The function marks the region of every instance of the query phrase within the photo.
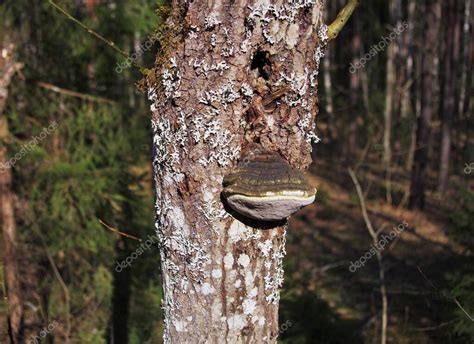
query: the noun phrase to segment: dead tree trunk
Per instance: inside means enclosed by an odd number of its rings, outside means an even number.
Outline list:
[[[432,1],[425,1],[426,14],[422,39],[423,44],[421,48],[421,108],[420,117],[418,121],[416,139],[416,145],[413,164],[411,180],[409,206],[411,208],[423,209],[424,205],[425,179],[426,177],[425,172],[428,161],[428,146],[431,130],[431,121],[434,108],[434,100],[435,87],[434,87],[436,68],[435,64],[437,55],[438,37],[440,21],[440,0],[434,0]]]
[[[250,222],[228,212],[221,199],[223,177],[234,169],[241,153],[256,143],[271,151],[279,153],[294,168],[305,169],[311,161],[311,141],[314,137],[313,126],[318,107],[317,94],[317,77],[328,29],[322,22],[322,0],[280,1],[216,1],[196,0],[192,2],[174,0],[168,26],[174,33],[168,36],[169,54],[158,57],[155,71],[147,76],[154,134],[154,164],[157,200],[157,231],[161,239],[161,261],[164,291],[163,309],[166,343],[204,342],[253,343],[275,343],[278,335],[278,313],[279,291],[283,281],[282,259],[285,253],[286,224],[271,225],[259,222]]]
[[[19,337],[23,312],[23,308],[21,298],[21,290],[16,257],[16,227],[13,202],[13,195],[11,189],[12,178],[11,169],[8,163],[8,156],[6,147],[4,145],[8,138],[8,124],[5,117],[2,115],[8,94],[8,90],[13,74],[20,68],[19,64],[15,63],[13,56],[13,45],[0,40],[0,49],[1,53],[0,58],[0,226],[2,233],[2,256],[5,269],[5,283],[7,291],[8,303],[8,327],[10,338],[13,344],[17,342]]]

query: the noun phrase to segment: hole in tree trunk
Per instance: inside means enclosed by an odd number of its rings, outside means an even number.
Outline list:
[[[251,69],[253,70],[258,68],[259,76],[267,80],[269,79],[271,74],[271,70],[270,53],[267,51],[261,50],[259,49],[254,55],[252,59],[251,65]]]

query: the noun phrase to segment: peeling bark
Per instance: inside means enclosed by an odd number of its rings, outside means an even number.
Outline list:
[[[278,335],[278,314],[279,290],[283,281],[282,259],[285,253],[285,225],[270,226],[263,223],[247,222],[235,214],[230,214],[220,198],[223,177],[235,167],[242,151],[252,143],[259,143],[266,149],[277,152],[295,168],[304,169],[311,163],[311,142],[315,137],[313,125],[317,110],[317,75],[327,36],[327,28],[322,22],[322,0],[274,1],[215,1],[197,0],[190,3],[174,0],[173,9],[184,9],[184,20],[189,29],[178,38],[167,65],[157,65],[155,75],[148,78],[149,97],[152,102],[152,125],[154,132],[154,164],[157,200],[157,232],[161,239],[161,257],[164,291],[163,307],[165,318],[164,340],[168,343],[202,343],[206,342],[253,343],[275,343]],[[266,111],[253,111],[268,95],[285,86],[289,89],[282,98],[271,103]]]

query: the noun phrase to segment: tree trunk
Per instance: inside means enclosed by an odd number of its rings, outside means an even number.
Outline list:
[[[356,69],[353,73],[350,74],[350,109],[351,107],[350,116],[348,119],[349,123],[349,129],[348,140],[346,144],[346,161],[350,162],[353,158],[357,147],[357,122],[359,114],[360,77],[359,70]],[[351,45],[352,65],[357,65],[361,52],[361,31],[360,24],[356,16],[353,19],[353,35]]]
[[[461,33],[460,22],[458,12],[458,0],[448,0],[444,5],[444,18],[443,22],[445,35],[444,38],[445,45],[443,67],[444,72],[443,75],[441,103],[440,107],[442,122],[442,137],[440,163],[438,190],[441,195],[445,193],[448,179],[449,165],[451,146],[451,134],[453,118],[457,112],[456,105],[456,80],[459,57]]]
[[[114,280],[113,286],[112,307],[112,312],[108,339],[108,343],[113,344],[125,344],[129,343],[129,328],[128,324],[130,311],[130,304],[132,281],[132,267],[127,267],[118,271],[116,267],[113,274]],[[121,262],[123,261],[133,253],[129,248],[126,240],[120,239],[116,245],[116,261]]]
[[[471,16],[472,6],[472,0],[465,0],[464,9],[462,44],[463,48],[462,58],[460,90],[458,110],[462,118],[469,112],[469,101],[471,97],[469,97],[472,84],[472,69],[473,61],[474,41],[472,33],[472,22],[473,20]]]
[[[120,268],[118,264],[114,269],[113,277],[114,277],[112,301],[112,311],[108,339],[109,344],[129,344],[129,330],[130,308],[131,298],[133,294],[133,287],[132,283],[134,275],[133,265]],[[123,210],[118,222],[119,228],[125,228],[127,224],[133,227],[135,217],[132,205],[133,198],[130,192],[128,183],[121,184],[121,194],[126,198],[122,205]],[[134,250],[132,250],[129,244],[129,238],[121,236],[117,241],[115,246],[116,262],[123,262],[134,254]]]
[[[440,17],[440,0],[434,0],[432,1],[425,1],[425,19],[424,28],[422,36],[421,59],[421,112],[418,121],[416,139],[416,145],[411,180],[409,208],[423,209],[424,205],[425,179],[426,177],[425,172],[428,161],[428,148],[431,130],[431,122],[434,106],[433,101],[435,90],[434,86],[436,70],[436,63]]]
[[[406,100],[410,102],[410,106],[413,110],[414,121],[410,130],[410,143],[409,150],[405,164],[405,168],[408,172],[412,170],[414,156],[416,145],[417,119],[419,118],[420,110],[419,99],[420,83],[418,79],[412,76],[417,75],[420,68],[418,61],[420,60],[418,55],[413,52],[417,46],[417,36],[415,32],[415,21],[417,9],[417,2],[414,0],[410,0],[408,4],[408,30],[410,53],[408,54],[407,65],[407,74],[413,77],[413,84],[407,90],[407,98]],[[410,183],[407,183],[407,188],[404,198],[408,199],[410,192]],[[414,93],[413,97],[410,96]]]
[[[2,234],[2,241],[3,261],[5,273],[5,283],[7,291],[8,303],[8,323],[10,339],[13,343],[18,343],[23,313],[23,308],[21,300],[21,289],[17,266],[16,251],[16,226],[14,213],[13,196],[11,189],[12,178],[11,169],[8,162],[8,156],[6,147],[4,145],[9,136],[7,119],[2,115],[8,94],[8,89],[13,75],[21,66],[13,61],[13,45],[0,41],[0,142],[0,223]]]
[[[336,130],[335,125],[334,111],[333,88],[332,73],[333,59],[334,53],[333,49],[327,48],[326,55],[323,61],[323,79],[324,89],[325,111],[328,117],[328,134],[331,140],[336,138],[334,131]],[[333,13],[332,8],[334,8],[332,1],[327,4],[325,19],[331,18]]]
[[[385,172],[385,182],[386,200],[388,204],[392,204],[391,185],[391,171],[392,151],[391,142],[392,118],[394,99],[395,75],[395,65],[396,46],[397,42],[392,42],[388,47],[386,69],[386,91],[384,117],[384,133],[383,146],[384,150],[383,159],[383,164]],[[389,4],[390,21],[392,21],[395,16],[395,1],[392,0]]]
[[[399,56],[399,63],[403,72],[403,78],[400,78],[398,83],[399,93],[399,108],[400,118],[404,119],[408,118],[409,114],[413,114],[415,112],[410,99],[412,86],[414,82],[413,71],[413,66],[414,62],[413,55],[413,32],[415,8],[415,2],[410,1],[406,4],[407,22],[407,29],[403,36],[403,41]],[[399,150],[403,150],[401,142]],[[401,159],[404,156],[399,151]],[[399,18],[400,23],[402,18]],[[401,135],[399,139],[401,141]]]
[[[402,161],[402,145],[404,137],[404,133],[402,125],[406,117],[406,109],[402,109],[406,103],[405,90],[408,84],[408,77],[407,70],[409,49],[408,42],[409,44],[408,11],[408,3],[405,3],[401,0],[394,0],[393,5],[393,25],[397,28],[405,28],[397,38],[389,45],[394,47],[394,79],[393,100],[392,123],[392,164],[396,166],[400,165]]]
[[[323,77],[324,85],[325,109],[328,117],[328,134],[332,140],[336,138],[333,132],[335,130],[334,125],[335,125],[334,114],[333,90],[333,86],[331,75],[332,62],[331,61],[332,52],[328,49],[326,57],[323,62],[324,73]]]
[[[152,101],[152,125],[154,132],[154,165],[157,201],[157,232],[161,239],[161,263],[164,291],[163,309],[166,343],[221,343],[275,343],[278,335],[278,314],[279,290],[283,281],[282,259],[285,253],[285,239],[286,225],[250,222],[229,214],[221,199],[223,177],[235,167],[241,153],[254,143],[259,143],[266,149],[277,152],[295,168],[303,169],[310,165],[312,129],[317,110],[317,74],[326,36],[322,20],[322,1],[268,2],[196,0],[192,2],[174,0],[172,14],[168,21],[171,32],[164,56],[157,57],[155,72],[147,76],[149,96]],[[288,92],[281,98],[262,108],[270,93],[286,87]]]

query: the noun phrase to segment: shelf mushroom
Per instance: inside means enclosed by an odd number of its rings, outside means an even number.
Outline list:
[[[308,179],[304,173],[291,167],[280,155],[257,146],[244,153],[235,170],[224,177],[222,194],[231,208],[245,217],[262,221],[277,221],[285,219],[303,207],[312,203],[315,199],[317,190],[309,183]]]

